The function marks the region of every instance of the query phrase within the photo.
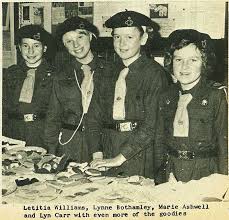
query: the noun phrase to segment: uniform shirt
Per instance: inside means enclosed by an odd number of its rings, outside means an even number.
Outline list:
[[[82,96],[75,77],[74,70],[75,70],[78,80],[80,86],[84,76],[81,66],[83,65],[74,59],[70,64],[66,65],[64,69],[58,75],[54,81],[53,91],[52,94],[47,118],[46,123],[45,135],[46,145],[48,148],[50,153],[58,154],[58,148],[62,148],[61,150],[61,154],[66,153],[70,155],[74,160],[81,161],[87,160],[90,153],[85,151],[91,151],[91,149],[87,149],[87,144],[86,144],[84,131],[79,130],[73,139],[68,145],[60,146],[58,142],[58,137],[61,130],[63,133],[61,141],[64,142],[68,140],[72,134],[73,134],[74,130],[63,130],[62,125],[64,124],[76,126],[78,125],[83,112],[82,105]],[[104,62],[101,61],[95,56],[91,63],[88,64],[91,68],[92,73],[94,70],[94,75],[93,79],[94,83],[94,90],[92,100],[97,89],[96,86],[98,83],[99,77],[103,74],[105,67]],[[86,125],[87,117],[87,113],[84,117],[81,128],[84,127],[87,129]],[[80,152],[76,151],[82,151],[82,156],[79,156]]]
[[[53,77],[55,75],[55,71],[54,67],[50,66],[44,59],[41,64],[37,68],[35,75],[35,80],[33,96],[31,103],[27,103],[19,102],[20,93],[29,68],[23,62],[17,65],[14,65],[8,68],[5,75],[5,79],[3,83],[3,121],[7,128],[5,130],[3,127],[3,134],[10,137],[26,141],[29,145],[38,145],[43,147],[44,143],[40,140],[44,138],[40,131],[40,130],[44,131],[44,124],[43,120],[46,114],[48,107],[50,94],[52,89]],[[32,114],[43,115],[43,119],[25,123],[23,119],[23,114]],[[20,120],[17,119],[21,116]],[[34,133],[34,138],[33,136],[32,132]]]
[[[92,138],[91,145],[98,144],[101,149],[105,152],[105,157],[108,158],[115,157],[120,153],[128,160],[133,158],[132,162],[137,161],[139,156],[142,164],[144,159],[147,155],[152,162],[152,154],[145,155],[144,150],[153,146],[156,124],[156,118],[158,103],[158,96],[167,83],[164,70],[159,64],[143,55],[127,67],[129,67],[129,72],[126,78],[126,83],[127,91],[125,99],[125,106],[126,116],[124,121],[137,121],[139,125],[133,132],[121,132],[110,129],[106,129],[106,124],[112,124],[116,122],[113,118],[113,106],[115,90],[115,85],[120,73],[124,66],[121,60],[116,64],[112,72],[108,73],[101,84],[100,82],[98,97],[94,101],[92,112],[89,113],[92,118],[90,121],[90,135]],[[136,173],[129,170],[130,166],[124,170],[128,176]],[[135,174],[143,175],[145,174],[140,171]],[[136,168],[137,169],[138,164],[136,163]],[[149,171],[153,174],[153,170]]]
[[[167,149],[171,149],[197,152],[200,151],[213,151],[216,149],[217,153],[216,155],[217,159],[208,158],[206,159],[195,159],[187,161],[174,158],[173,165],[170,164],[171,172],[174,172],[177,179],[185,182],[191,179],[198,179],[204,176],[210,175],[211,173],[218,172],[223,174],[227,174],[228,165],[227,140],[227,104],[224,91],[217,88],[213,82],[202,79],[195,87],[188,91],[193,97],[187,108],[189,116],[189,137],[173,137],[173,123],[179,98],[179,94],[180,88],[177,84],[170,87],[167,91],[162,94],[160,101],[159,118],[156,148],[156,159],[158,167],[165,161],[161,160],[166,153]]]

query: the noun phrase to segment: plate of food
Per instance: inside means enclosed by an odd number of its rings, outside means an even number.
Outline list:
[[[13,156],[17,158],[18,159],[22,159],[26,157],[26,158],[30,157],[34,157],[33,158],[37,156],[38,157],[46,154],[47,152],[47,150],[43,148],[39,147],[32,146],[28,146],[26,147],[19,147],[8,150],[6,153],[7,154],[11,156]]]

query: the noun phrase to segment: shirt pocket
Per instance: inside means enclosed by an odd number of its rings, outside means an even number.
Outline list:
[[[52,84],[53,80],[50,78],[44,78],[37,84],[39,85],[35,86],[33,97],[33,102],[36,102],[38,106],[47,106],[49,103],[50,98],[52,90]]]
[[[53,80],[51,77],[46,77],[42,78],[42,79],[40,83],[40,87],[43,89],[51,89],[52,88],[52,84]]]
[[[164,133],[166,137],[171,136],[173,136],[173,123],[175,115],[175,111],[171,109],[166,108],[161,111],[163,119],[164,127]]]
[[[70,104],[71,105],[77,102],[77,104],[81,103],[81,92],[77,85],[77,82],[73,79],[67,79],[65,80],[60,80],[59,83],[59,91],[56,91],[59,95],[61,102],[68,105]]]
[[[192,110],[189,114],[189,132],[194,141],[209,141],[212,139],[213,131],[213,117],[212,112],[210,108],[204,108],[198,107],[200,108],[192,109]]]
[[[144,95],[142,91],[138,91],[130,90],[127,94],[125,100],[125,107],[127,114],[128,112],[128,117],[131,118],[138,120],[144,120],[146,116],[146,107],[147,107],[144,103]]]

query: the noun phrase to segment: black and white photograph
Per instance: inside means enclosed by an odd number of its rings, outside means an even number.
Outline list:
[[[228,2],[223,0],[198,1],[194,0],[118,0],[54,1],[3,1],[1,3],[1,88],[1,174],[1,191],[0,216],[7,220],[16,219],[132,219],[183,219],[201,219],[206,220],[229,219],[228,112]]]

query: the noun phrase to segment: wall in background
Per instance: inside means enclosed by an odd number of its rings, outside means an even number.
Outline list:
[[[137,11],[151,17],[155,21],[160,24],[161,28],[161,33],[162,37],[167,37],[173,30],[183,28],[191,28],[199,30],[199,31],[208,33],[211,37],[215,39],[219,39],[224,37],[225,17],[225,3],[223,0],[207,1],[195,1],[161,0],[144,0],[140,1],[112,1],[94,2],[94,24],[98,27],[101,32],[101,36],[110,36],[108,31],[103,25],[105,20],[114,14],[125,9]]]

